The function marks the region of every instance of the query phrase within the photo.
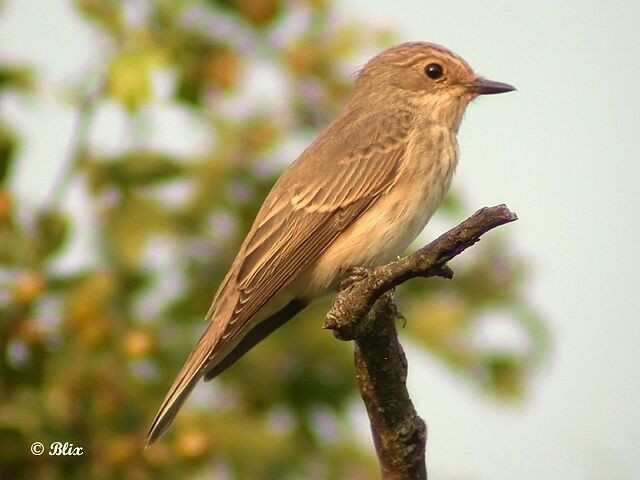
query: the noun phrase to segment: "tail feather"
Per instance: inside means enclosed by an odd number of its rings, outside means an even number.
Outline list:
[[[218,361],[221,354],[219,340],[226,323],[222,320],[230,315],[237,299],[237,291],[230,295],[224,293],[233,272],[233,267],[225,278],[219,289],[205,318],[209,322],[204,332],[183,366],[165,397],[150,427],[146,440],[147,448],[151,445],[169,428],[180,409],[198,382],[204,375],[208,369]]]
[[[299,299],[295,299],[290,302],[283,308],[255,325],[226,356],[219,361],[207,367],[207,370],[204,376],[204,381],[210,381],[229,367],[251,349],[258,343],[296,315],[308,305],[306,301]]]
[[[169,427],[185,401],[198,382],[203,376],[208,365],[211,361],[211,344],[206,338],[209,329],[208,327],[182,368],[164,399],[161,406],[152,423],[146,438],[146,445],[147,447],[154,443]]]
[[[239,338],[237,342],[221,345],[218,340],[221,330],[215,326],[215,322],[211,322],[193,350],[173,383],[152,423],[147,435],[146,446],[150,446],[169,428],[178,412],[200,379],[210,380],[226,369],[255,345],[306,307],[307,302],[300,300],[292,300],[285,306],[268,317],[255,323]]]

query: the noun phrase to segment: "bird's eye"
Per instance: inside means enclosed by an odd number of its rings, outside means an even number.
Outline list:
[[[443,73],[443,69],[441,65],[437,63],[429,63],[425,68],[425,73],[430,79],[435,80],[436,80],[442,77]]]

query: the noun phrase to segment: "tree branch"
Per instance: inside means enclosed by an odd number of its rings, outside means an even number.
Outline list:
[[[343,340],[355,340],[355,364],[360,391],[368,413],[383,480],[422,480],[427,478],[425,460],[426,428],[422,419],[417,415],[406,388],[407,362],[397,336],[395,321],[398,316],[390,289],[412,278],[438,276],[452,279],[453,271],[445,264],[478,241],[483,234],[496,227],[517,220],[517,216],[504,205],[481,209],[457,226],[414,253],[391,263],[369,270],[357,269],[359,278],[342,286],[325,321],[324,328],[331,329],[336,337]]]

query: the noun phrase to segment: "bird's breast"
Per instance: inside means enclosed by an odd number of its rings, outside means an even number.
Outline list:
[[[388,191],[380,195],[373,205],[347,229],[339,235],[323,254],[303,273],[303,282],[298,282],[306,291],[300,295],[310,298],[319,296],[337,288],[346,271],[353,266],[377,266],[393,260],[405,250],[424,228],[448,191],[457,162],[457,146],[455,134],[444,127],[430,127],[428,135],[420,134],[413,136],[409,142],[396,179]]]

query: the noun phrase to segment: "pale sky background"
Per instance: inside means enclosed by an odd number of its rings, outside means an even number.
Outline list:
[[[416,407],[429,425],[428,462],[431,479],[526,480],[532,479],[640,479],[640,251],[637,222],[640,202],[640,1],[488,1],[352,0],[339,6],[346,16],[360,15],[375,25],[387,25],[400,32],[401,40],[427,40],[445,45],[463,56],[481,75],[516,85],[517,93],[478,99],[468,110],[460,132],[461,159],[455,181],[465,193],[467,204],[475,207],[506,202],[521,218],[509,227],[510,242],[530,259],[533,269],[526,295],[547,319],[554,340],[551,358],[534,380],[525,404],[508,408],[481,397],[430,358],[410,352],[410,386]],[[98,47],[90,30],[75,19],[63,0],[9,0],[0,19],[0,57],[26,60],[38,67],[46,83],[58,86],[76,78],[91,63]],[[30,159],[16,173],[17,190],[37,201],[45,196],[65,154],[73,122],[70,112],[60,106],[52,92],[44,92],[45,101],[0,103],[26,139],[21,155]],[[104,135],[94,141],[113,144],[118,118],[103,111]],[[187,120],[175,112],[155,121],[161,132],[183,127]],[[68,202],[79,200],[75,190]],[[199,132],[189,126],[191,136]]]

